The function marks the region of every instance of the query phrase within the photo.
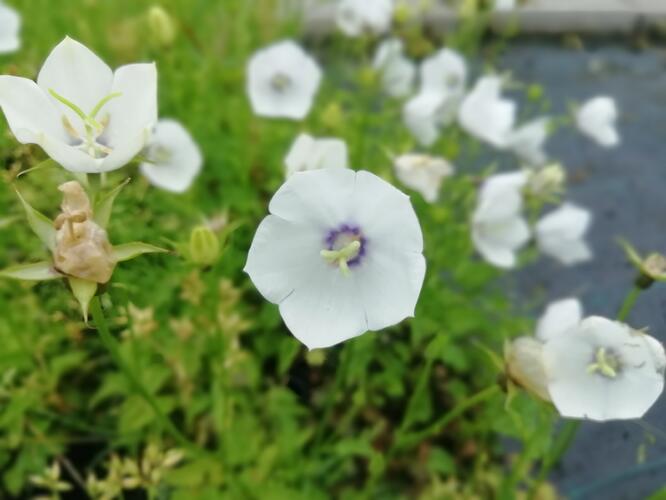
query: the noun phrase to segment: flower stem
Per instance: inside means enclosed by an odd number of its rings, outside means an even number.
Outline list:
[[[101,340],[113,360],[126,377],[133,388],[144,400],[151,408],[155,416],[162,428],[168,432],[179,445],[198,455],[202,455],[205,451],[189,440],[162,411],[153,395],[144,387],[122,356],[119,344],[111,334],[108,327],[100,302],[99,297],[95,296],[91,302],[91,310],[93,318]]]
[[[635,304],[638,297],[642,291],[641,287],[634,286],[629,292],[626,296],[619,311],[617,315],[617,320],[623,322],[627,319]]]

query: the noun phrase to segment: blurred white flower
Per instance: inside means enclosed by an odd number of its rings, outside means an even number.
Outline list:
[[[0,54],[4,54],[14,52],[19,49],[21,44],[19,36],[21,25],[21,18],[19,14],[16,10],[0,1]]]
[[[203,159],[200,149],[190,134],[179,121],[164,119],[159,121],[155,128],[151,141],[144,153],[148,161],[143,162],[140,166],[141,173],[155,186],[176,193],[181,193],[187,190],[201,170]]]
[[[513,268],[516,264],[516,252],[530,240],[530,232],[529,227],[522,213],[523,197],[521,191],[527,181],[527,175],[523,172],[508,174],[500,174],[492,176],[486,180],[479,193],[479,197],[472,221],[472,239],[476,248],[485,260],[498,267],[505,268]]]
[[[565,265],[573,265],[592,259],[592,253],[584,238],[593,218],[590,211],[570,203],[566,203],[543,217],[537,222],[535,230],[537,245],[542,252]]]
[[[19,142],[39,144],[51,158],[72,172],[100,173],[117,169],[129,163],[147,144],[152,128],[157,121],[157,72],[154,64],[134,64],[120,67],[114,72],[86,46],[66,37],[48,56],[38,76],[37,84],[29,79],[6,75],[0,76],[0,104],[12,131]]]
[[[380,73],[382,85],[388,95],[398,98],[403,97],[411,93],[413,87],[416,74],[416,68],[414,63],[403,55],[403,44],[401,40],[393,38],[384,41],[378,47],[373,60],[373,67]]]
[[[499,148],[507,148],[514,125],[516,110],[516,106],[513,101],[501,97],[502,81],[500,77],[494,76],[486,76],[479,79],[473,89],[464,99],[458,112],[459,123],[467,132],[479,139]]]
[[[311,57],[294,41],[286,40],[271,45],[255,52],[248,63],[247,90],[254,113],[260,116],[278,118],[287,118],[297,120],[303,119],[310,110],[319,87],[322,75],[321,69],[315,60]]]
[[[565,169],[558,163],[552,163],[539,168],[535,170],[530,170],[527,188],[528,192],[537,197],[548,198],[564,192],[567,176]]]
[[[664,368],[666,364],[666,355],[660,343],[644,333],[633,330],[627,325],[599,317],[588,317],[575,327],[545,343],[543,349],[543,357],[549,381],[548,388],[552,401],[562,416],[600,421],[619,419],[633,419],[642,417],[662,393],[664,385]]]
[[[367,31],[377,35],[381,34],[389,30],[392,20],[394,5],[392,0],[339,0],[337,5],[336,18],[336,22],[339,29],[348,36],[353,37],[357,37]]]
[[[569,329],[579,324],[583,317],[583,310],[580,301],[576,298],[571,297],[555,301],[550,303],[543,314],[538,320],[536,330],[536,338],[542,342],[545,342],[565,333]]]
[[[426,92],[418,94],[407,101],[403,109],[403,119],[405,124],[417,142],[423,146],[430,147],[438,140],[440,127],[448,121],[448,111],[446,107],[447,102],[445,96],[439,93]]]
[[[422,231],[408,197],[375,175],[365,171],[355,172],[349,169],[321,169],[296,174],[289,178],[274,196],[269,205],[270,214],[259,225],[250,249],[245,269],[261,294],[269,301],[278,304],[284,322],[294,336],[310,348],[328,347],[371,330],[378,330],[397,323],[413,314],[425,273]]]
[[[300,134],[293,143],[285,159],[286,169],[286,178],[290,177],[296,172],[327,168],[348,168],[348,152],[346,143],[342,140],[333,138],[325,138],[317,139],[307,134]]]
[[[460,101],[464,95],[467,81],[467,66],[464,57],[455,50],[444,48],[423,61],[420,67],[420,76],[421,80],[420,87],[421,92],[428,92],[441,93],[454,100]]]
[[[492,10],[499,11],[507,11],[515,9],[517,5],[516,4],[516,0],[494,0],[494,9]]]
[[[610,148],[619,144],[620,138],[616,128],[616,124],[618,116],[618,112],[615,100],[607,96],[597,96],[585,102],[578,110],[576,114],[576,123],[580,132],[594,140],[601,146]]]
[[[514,130],[509,134],[508,143],[508,147],[524,162],[528,165],[533,167],[537,167],[543,165],[547,161],[547,157],[544,151],[544,144],[548,136],[548,126],[549,122],[548,118],[542,117],[529,122]]]
[[[421,194],[426,201],[433,203],[437,200],[439,191],[444,178],[454,174],[454,168],[446,159],[420,154],[406,154],[398,157],[394,160],[394,168],[397,178],[408,187],[417,191]]]

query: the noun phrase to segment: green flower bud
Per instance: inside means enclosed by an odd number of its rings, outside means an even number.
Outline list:
[[[158,44],[165,47],[168,47],[172,45],[176,36],[176,27],[172,18],[162,6],[158,5],[153,5],[148,11],[147,17],[149,30],[151,35]]]
[[[189,255],[192,262],[198,265],[205,266],[210,266],[220,257],[220,243],[216,234],[208,226],[198,226],[193,229],[190,236],[189,249]]]

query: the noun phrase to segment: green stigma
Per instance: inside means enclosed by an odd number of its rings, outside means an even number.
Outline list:
[[[587,373],[598,373],[609,378],[613,378],[617,377],[620,364],[617,356],[607,353],[605,347],[600,347],[595,354],[595,362],[589,365],[587,368]]]
[[[348,276],[350,273],[348,262],[352,260],[358,256],[360,251],[361,245],[360,241],[354,240],[345,246],[337,250],[323,250],[319,253],[327,262],[338,265],[343,275]]]

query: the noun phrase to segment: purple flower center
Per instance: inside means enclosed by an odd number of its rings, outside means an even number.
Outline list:
[[[359,227],[351,224],[342,224],[336,229],[332,229],[326,234],[325,241],[326,249],[336,251],[344,248],[354,241],[358,241],[360,243],[360,247],[358,253],[354,258],[347,261],[347,265],[351,267],[358,265],[366,254],[366,248],[367,240],[363,235]]]

